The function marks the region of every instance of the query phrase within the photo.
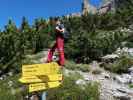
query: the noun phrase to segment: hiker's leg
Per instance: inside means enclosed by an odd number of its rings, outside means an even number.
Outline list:
[[[59,64],[62,66],[64,66],[65,61],[64,52],[64,38],[60,37],[58,37],[57,40],[57,46],[59,54]]]
[[[53,47],[48,51],[47,62],[51,62],[52,60],[53,54],[55,50],[57,45],[56,44],[58,43],[55,43]]]

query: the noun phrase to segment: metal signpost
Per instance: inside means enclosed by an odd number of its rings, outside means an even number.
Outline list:
[[[42,98],[40,99],[45,100],[46,100],[46,92],[45,90],[42,94]]]

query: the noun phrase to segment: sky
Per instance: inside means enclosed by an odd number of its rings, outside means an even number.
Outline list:
[[[45,18],[49,18],[51,16],[60,16],[65,15],[76,12],[81,12],[81,4],[83,0],[0,0],[0,29],[2,29],[7,23],[9,19],[11,19],[15,22],[17,26],[19,26],[22,20],[22,17],[25,16],[28,20],[30,24],[32,24],[35,18],[43,17]],[[93,6],[98,6],[100,1],[101,0],[90,0],[91,4],[95,5]]]

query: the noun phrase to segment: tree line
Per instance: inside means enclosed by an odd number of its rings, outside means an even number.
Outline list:
[[[122,32],[121,29],[124,28],[129,28],[130,24],[131,26],[133,22],[133,6],[132,0],[127,0],[128,3],[124,3],[124,8],[118,8],[115,13],[112,13],[108,12],[107,14],[103,15],[94,15],[88,14],[87,16],[75,17],[70,17],[68,18],[65,16],[60,17],[61,20],[65,25],[70,34],[69,38],[65,43],[65,50],[66,58],[75,60],[76,62],[89,63],[90,61],[95,59],[98,60],[103,56],[110,53],[114,52],[118,47],[123,47],[122,42],[126,40],[128,46],[132,46],[133,40],[133,35],[130,34],[132,33],[126,32]],[[55,18],[49,18],[49,20],[44,19],[46,18],[41,18],[35,19],[33,24],[31,25],[30,26],[28,20],[24,17],[23,16],[21,25],[18,29],[15,24],[12,20],[9,20],[3,31],[0,32],[0,69],[3,73],[12,70],[19,71],[22,64],[22,59],[24,59],[24,55],[31,53],[36,53],[40,51],[45,48],[49,48],[51,44],[54,40],[55,39],[54,28],[53,19]]]

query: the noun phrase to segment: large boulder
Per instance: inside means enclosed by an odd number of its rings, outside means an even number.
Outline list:
[[[119,83],[126,84],[131,83],[132,79],[132,76],[128,74],[121,74],[123,75],[118,75],[113,78]]]

